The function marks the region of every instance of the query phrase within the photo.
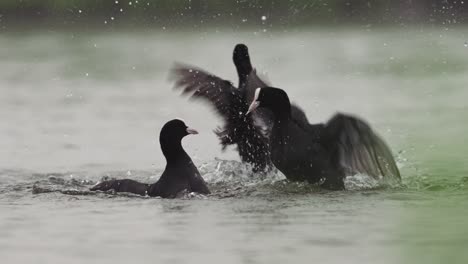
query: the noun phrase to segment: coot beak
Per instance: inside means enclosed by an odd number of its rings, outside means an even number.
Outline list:
[[[246,115],[248,115],[252,112],[256,110],[255,109],[259,107],[260,103],[259,101],[253,101],[249,107],[248,111],[247,111]]]
[[[254,97],[252,102],[246,114],[247,115],[254,111],[255,109],[259,107],[260,103],[259,98],[261,90],[261,88],[257,88],[255,91]]]
[[[188,127],[186,130],[187,133],[190,134],[199,134],[198,131],[192,128]]]

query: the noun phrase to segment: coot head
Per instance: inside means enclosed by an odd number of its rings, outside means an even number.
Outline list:
[[[189,127],[182,120],[178,119],[174,119],[174,120],[169,121],[165,124],[161,130],[160,135],[160,139],[161,143],[165,142],[170,143],[176,142],[180,142],[182,139],[184,137],[191,134],[199,134],[196,130]]]
[[[260,107],[266,108],[272,111],[276,118],[289,117],[291,114],[291,107],[288,95],[284,90],[278,88],[268,87],[262,88],[257,88],[255,92],[254,98],[248,110],[247,114],[251,113],[256,109]]]
[[[252,70],[248,48],[245,44],[237,44],[234,49],[233,54],[233,60],[236,67],[240,75],[245,75],[249,74]]]

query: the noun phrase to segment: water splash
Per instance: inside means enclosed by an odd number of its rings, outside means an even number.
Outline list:
[[[217,191],[224,188],[228,193],[241,193],[242,191],[251,193],[268,192],[277,192],[300,193],[317,192],[321,187],[305,182],[289,182],[282,173],[275,169],[267,172],[258,173],[254,173],[251,166],[249,164],[233,161],[216,159],[215,161],[204,163],[199,169],[205,180],[211,185],[215,186]],[[396,187],[401,184],[394,179],[375,178],[364,174],[349,175],[345,179],[345,189],[353,191],[392,187]]]
[[[285,178],[280,172],[275,169],[269,171],[257,173],[253,172],[253,168],[250,164],[229,160],[216,159],[214,161],[206,162],[199,167],[200,172],[208,183],[216,184],[221,183],[238,183],[244,185],[253,185],[265,183],[274,183],[274,182]]]
[[[369,189],[373,189],[377,188],[381,186],[381,181],[378,179],[376,179],[365,174],[357,174],[355,175],[346,177],[345,181],[345,186],[346,190],[353,190],[351,191],[358,190]]]
[[[199,165],[199,171],[208,184],[212,194],[210,198],[220,198],[256,196],[267,197],[281,195],[311,194],[325,191],[317,185],[309,184],[305,182],[292,182],[287,180],[282,173],[275,169],[258,173],[253,172],[251,165],[237,161],[216,159]],[[32,194],[57,193],[68,195],[95,195],[105,197],[135,197],[146,198],[132,194],[126,194],[111,192],[92,192],[88,190],[100,181],[129,178],[142,182],[152,183],[157,181],[161,172],[130,170],[124,171],[116,171],[104,172],[96,174],[83,172],[51,173],[24,173],[21,177],[15,176],[10,179],[22,178],[22,182],[14,182],[6,183],[2,186],[0,194],[19,192]],[[365,175],[359,174],[346,177],[345,186],[347,190],[355,191],[400,186],[392,182],[386,182],[383,178],[378,179]],[[176,196],[180,199],[204,199],[207,197],[187,192],[183,192]],[[411,186],[424,186],[427,179],[417,179],[413,177],[413,182],[405,181]]]

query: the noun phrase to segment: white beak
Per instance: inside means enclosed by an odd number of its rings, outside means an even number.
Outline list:
[[[188,127],[186,130],[187,133],[190,134],[199,134],[198,131],[192,128]]]
[[[257,88],[255,91],[254,97],[252,102],[246,114],[247,115],[254,111],[255,109],[259,107],[260,103],[258,100],[260,94],[261,88]]]
[[[248,115],[252,112],[255,111],[256,107],[257,109],[260,104],[260,102],[258,101],[253,101],[249,107],[248,111],[247,111],[246,115]]]

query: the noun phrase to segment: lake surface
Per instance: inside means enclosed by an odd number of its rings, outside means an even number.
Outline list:
[[[134,32],[48,32],[0,33],[0,258],[9,263],[342,263],[466,263],[468,259],[468,153],[466,145],[468,138],[468,43],[468,28],[447,29],[419,28],[377,30],[372,28],[307,30],[286,32],[254,31],[233,32],[217,29],[195,32],[138,31]],[[393,150],[402,172],[403,186],[382,188],[355,175],[347,180],[348,191],[329,192],[304,184],[288,183],[280,174],[253,175],[247,166],[240,164],[233,148],[222,152],[212,131],[222,122],[207,105],[179,97],[168,78],[168,71],[175,61],[189,63],[236,82],[237,78],[231,59],[233,46],[240,41],[249,45],[254,65],[272,83],[287,90],[291,99],[303,107],[312,122],[323,122],[337,111],[353,113],[366,119],[386,140]],[[173,200],[87,192],[88,188],[104,177],[130,178],[146,182],[155,182],[166,165],[158,144],[159,130],[166,121],[178,116],[202,133],[184,139],[184,145],[213,191],[211,196],[182,197]]]

